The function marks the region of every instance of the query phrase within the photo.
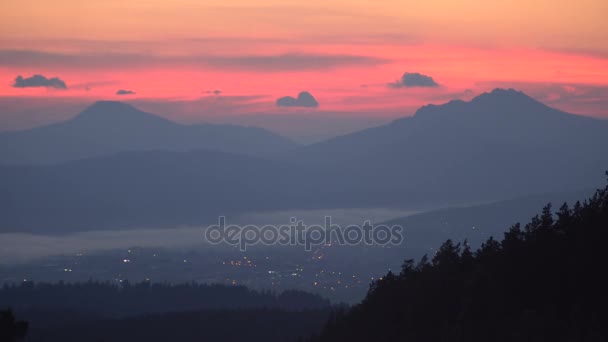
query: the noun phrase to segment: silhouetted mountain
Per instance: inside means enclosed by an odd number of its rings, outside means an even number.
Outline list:
[[[608,298],[605,294],[608,283],[604,273],[606,259],[603,247],[608,238],[608,186],[582,204],[578,202],[571,208],[564,204],[554,213],[549,204],[524,227],[514,224],[501,241],[490,238],[476,252],[468,245],[447,240],[432,256],[422,258],[417,264],[412,260],[405,260],[400,274],[389,273],[371,284],[366,298],[348,312],[339,312],[330,319],[318,341],[421,341],[425,342],[454,341],[505,341],[604,341],[608,338],[607,313]]]
[[[45,166],[0,166],[0,204],[7,209],[0,219],[0,231],[45,230],[82,230],[105,227],[170,226],[214,221],[218,215],[261,210],[338,208],[394,206],[434,206],[515,198],[532,194],[563,192],[598,186],[602,181],[598,170],[608,169],[608,121],[576,116],[552,109],[518,92],[511,90],[496,90],[467,102],[455,101],[439,106],[424,106],[413,117],[397,120],[388,125],[370,129],[317,144],[295,149],[272,160],[217,152],[203,151],[183,153],[161,151],[131,152],[109,157],[95,158]],[[65,124],[76,125],[81,120],[95,127],[98,119],[93,107],[91,111]],[[151,126],[162,125],[163,119],[155,118],[147,123]],[[94,140],[121,140],[98,138]]]
[[[422,199],[432,197],[445,199],[449,197],[474,200],[516,197],[532,193],[553,192],[557,183],[562,190],[596,186],[602,181],[597,171],[608,167],[608,121],[573,115],[548,107],[518,91],[497,89],[489,93],[483,94],[468,102],[454,101],[441,105],[428,105],[419,109],[414,116],[397,120],[390,124],[331,139],[325,142],[299,148],[284,155],[284,159],[296,163],[321,166],[329,176],[339,180],[343,187],[362,195],[400,192],[403,197]]]
[[[292,148],[296,145],[287,139],[260,128],[229,125],[213,125],[209,124],[187,125],[178,124],[158,116],[143,112],[125,103],[108,101],[101,101],[94,104],[75,117],[67,121],[24,131],[0,133],[0,163],[6,164],[49,163],[106,155],[127,151],[144,150],[186,151],[196,149],[207,149],[235,153],[257,155],[274,153]]]

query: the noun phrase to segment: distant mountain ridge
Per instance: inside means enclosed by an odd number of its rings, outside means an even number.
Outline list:
[[[549,107],[518,91],[497,89],[466,102],[457,100],[441,105],[428,105],[419,109],[414,116],[396,120],[389,124],[364,130],[312,145],[301,147],[282,156],[284,160],[305,165],[322,165],[328,174],[361,193],[402,193],[404,197],[419,198],[431,196],[446,197],[454,194],[465,195],[471,199],[482,198],[494,200],[520,196],[536,192],[550,192],[588,187],[601,183],[603,170],[608,169],[608,121],[569,114]],[[555,189],[557,183],[564,188]]]
[[[490,139],[496,142],[522,143],[527,142],[537,143],[542,142],[553,143],[561,139],[561,143],[578,143],[574,141],[562,141],[569,135],[578,134],[577,129],[585,129],[585,140],[593,141],[594,138],[604,138],[595,141],[608,141],[605,137],[608,121],[570,114],[547,106],[519,91],[512,89],[495,89],[491,92],[482,94],[467,102],[460,100],[453,100],[441,105],[426,105],[417,110],[413,116],[398,119],[386,125],[371,128],[331,139],[316,144],[300,147],[296,153],[289,153],[288,159],[308,161],[314,155],[333,153],[332,157],[341,162],[345,154],[341,147],[352,146],[360,148],[352,153],[359,155],[375,148],[417,140],[436,138],[446,139],[479,138]]]
[[[423,107],[412,117],[397,120],[388,125],[372,128],[319,143],[269,155],[263,158],[206,150],[177,153],[165,147],[152,151],[137,151],[141,146],[131,145],[131,151],[112,156],[75,161],[49,166],[0,166],[0,204],[6,211],[0,218],[0,231],[38,230],[48,226],[64,230],[71,230],[125,226],[171,226],[204,222],[219,215],[271,210],[411,206],[441,206],[502,200],[536,194],[574,191],[604,183],[603,173],[608,167],[608,121],[572,115],[549,107],[517,91],[500,89],[479,96],[470,102],[457,101]],[[83,116],[63,124],[83,126],[78,121],[91,122],[88,111]],[[160,120],[149,120],[148,125],[168,126]],[[124,130],[113,134],[113,142],[119,142]],[[128,129],[130,142],[134,129]],[[91,137],[94,142],[101,137]]]
[[[215,125],[209,124],[183,125],[155,115],[141,111],[130,105],[124,103],[111,101],[98,101],[73,118],[63,122],[23,131],[0,133],[0,164],[40,164],[60,162],[77,159],[108,155],[121,152],[139,150],[152,150],[185,151],[199,149],[216,150],[226,152],[253,155],[266,155],[293,148],[296,144],[285,138],[261,128],[230,125]]]

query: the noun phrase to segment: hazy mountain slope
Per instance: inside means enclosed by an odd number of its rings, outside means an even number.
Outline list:
[[[403,251],[406,255],[400,257],[410,257],[418,259],[425,254],[433,255],[439,245],[446,240],[462,241],[467,240],[475,248],[490,237],[500,238],[513,224],[527,222],[550,202],[556,210],[565,202],[572,203],[587,198],[589,194],[594,192],[590,189],[564,193],[542,194],[466,207],[459,207],[447,208],[413,215],[388,221],[383,223],[390,226],[397,225],[404,227],[404,236]]]
[[[173,152],[150,151],[146,152],[128,152],[108,157],[79,160],[61,164],[40,166],[0,166],[0,204],[4,210],[0,220],[1,231],[39,231],[54,232],[96,229],[110,227],[156,227],[179,224],[199,224],[215,220],[218,215],[225,215],[237,211],[269,209],[275,206],[278,198],[285,199],[289,197],[291,180],[285,178],[287,167],[280,163],[251,157],[211,151]]]
[[[133,150],[159,150],[182,151],[197,149],[206,149],[255,155],[274,153],[292,148],[296,145],[287,139],[260,128],[229,125],[181,125],[155,115],[140,111],[129,105],[118,102],[102,101],[94,104],[75,117],[67,121],[24,131],[0,133],[0,163],[6,164],[51,163],[104,155]]]

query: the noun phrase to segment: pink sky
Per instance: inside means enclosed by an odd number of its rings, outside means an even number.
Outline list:
[[[423,4],[389,0],[381,2],[332,0],[303,3],[268,0],[253,3],[242,0],[227,1],[221,6],[205,1],[79,1],[5,0],[0,6],[0,130],[24,128],[65,118],[96,99],[112,99],[136,102],[145,109],[185,122],[219,121],[237,122],[248,115],[308,116],[321,119],[325,113],[333,118],[347,117],[358,122],[353,128],[412,114],[416,108],[427,103],[439,103],[456,98],[466,99],[497,87],[514,87],[552,106],[575,113],[608,118],[608,30],[601,13],[608,13],[606,2],[589,0],[574,2],[537,0],[532,2],[516,0],[503,4],[480,4],[476,1],[429,0]],[[319,101],[319,108],[278,108],[274,102],[281,96],[296,96],[301,91],[309,91]],[[17,75],[57,77],[66,83],[67,89],[47,87],[14,87]],[[406,72],[419,73],[432,77],[439,86],[435,87],[387,87]],[[115,95],[119,89],[134,91],[132,95]],[[220,89],[220,95],[206,93]]]

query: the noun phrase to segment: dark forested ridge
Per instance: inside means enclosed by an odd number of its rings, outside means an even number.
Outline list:
[[[502,241],[490,238],[475,252],[465,243],[445,242],[432,258],[423,257],[418,263],[406,259],[399,274],[388,273],[384,278],[373,283],[364,301],[349,311],[335,314],[315,341],[515,341],[606,341],[608,337],[608,306],[605,247],[608,236],[608,186],[583,203],[577,203],[570,209],[565,203],[553,215],[551,205],[547,206],[525,226],[515,225],[506,233]]]
[[[9,342],[18,341],[26,336],[28,328],[28,323],[23,321],[18,321],[11,310],[4,311],[0,311],[0,342]]]
[[[136,341],[155,342],[175,341],[184,342],[216,341],[229,342],[246,341],[275,342],[295,341],[319,331],[327,320],[330,312],[327,308],[315,310],[288,311],[277,309],[219,310],[159,314],[117,319],[100,319],[96,320],[76,319],[67,321],[62,325],[37,328],[33,326],[28,335],[28,342],[58,341],[65,342],[96,342],[100,341],[123,342],[132,342]]]
[[[70,284],[61,282],[57,284],[25,282],[19,285],[5,285],[0,292],[0,306],[2,310],[11,307],[9,311],[0,311],[0,342],[16,341],[27,332],[27,341],[221,341],[291,341],[319,332],[330,315],[330,302],[320,296],[293,290],[276,294],[269,291],[255,291],[242,286],[209,285],[192,283],[179,285],[157,284],[146,282],[133,284],[123,281],[120,286],[96,282]]]
[[[272,308],[286,310],[300,310],[329,308],[329,301],[317,295],[295,290],[287,291],[277,294],[267,291],[256,291],[243,286],[210,285],[193,283],[174,285],[145,282],[133,284],[123,281],[120,286],[97,282],[77,283],[42,283],[24,282],[18,285],[4,285],[0,293],[0,308],[11,307],[17,311],[26,310],[35,311],[62,310],[88,313],[96,316],[117,317],[153,313],[196,310],[216,310],[266,308]]]

